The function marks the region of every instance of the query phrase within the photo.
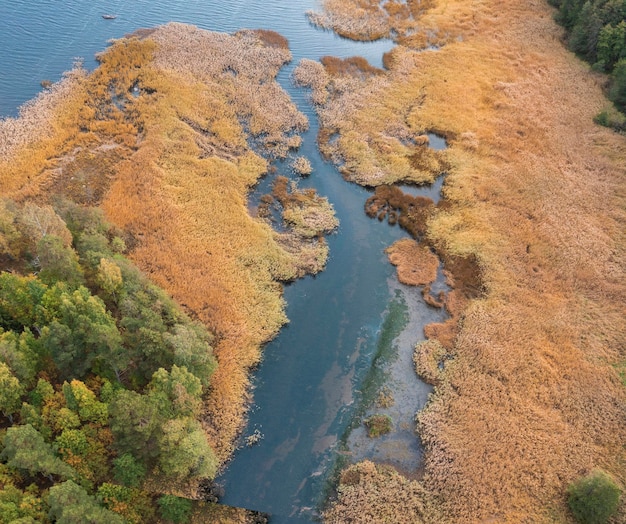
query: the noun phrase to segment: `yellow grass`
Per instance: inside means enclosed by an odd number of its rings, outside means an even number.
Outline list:
[[[463,310],[453,331],[433,325],[426,334],[439,340],[452,357],[437,377],[437,391],[419,418],[419,432],[427,450],[423,484],[438,513],[431,522],[560,522],[569,519],[564,496],[567,485],[596,466],[607,469],[625,486],[626,394],[618,372],[624,359],[626,325],[624,175],[626,144],[624,138],[594,125],[591,118],[606,105],[598,78],[564,48],[545,2],[441,0],[419,20],[424,30],[449,35],[448,43],[438,51],[416,52],[400,45],[387,61],[391,69],[386,77],[352,83],[354,93],[338,92],[345,109],[339,111],[336,99],[321,106],[321,121],[340,136],[332,155],[356,173],[362,164],[366,179],[354,178],[362,184],[378,184],[383,177],[373,167],[389,163],[386,151],[371,145],[394,124],[409,134],[431,129],[446,136],[450,147],[446,153],[449,170],[444,189],[447,202],[429,218],[428,239],[441,255],[474,259],[480,268],[482,293],[467,292],[447,301],[447,308]],[[617,521],[626,520],[623,508]],[[401,168],[397,180],[406,177]]]

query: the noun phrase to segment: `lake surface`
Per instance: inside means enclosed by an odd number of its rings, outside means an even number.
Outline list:
[[[307,156],[315,172],[300,185],[314,187],[331,201],[341,222],[339,230],[329,238],[330,256],[326,270],[316,277],[308,277],[286,287],[287,312],[290,322],[264,350],[264,360],[255,377],[254,401],[244,437],[257,432],[264,437],[254,446],[240,448],[219,481],[225,488],[224,503],[270,513],[274,523],[312,522],[337,457],[347,439],[354,416],[363,410],[362,387],[371,370],[383,326],[393,312],[388,306],[398,300],[404,303],[407,314],[395,345],[402,344],[405,355],[422,336],[421,325],[441,318],[442,313],[433,312],[419,298],[419,290],[399,285],[395,278],[395,269],[389,264],[383,250],[406,233],[366,217],[362,209],[369,192],[343,180],[334,168],[320,158],[316,145],[317,119],[306,99],[306,91],[292,87],[289,76],[300,58],[318,59],[325,55],[346,56],[361,55],[380,67],[383,53],[393,46],[387,41],[367,44],[348,41],[309,25],[305,11],[319,8],[317,2],[300,0],[186,0],[182,1],[164,0],[39,0],[17,1],[0,0],[0,116],[15,116],[20,105],[38,93],[42,79],[55,81],[81,56],[89,69],[95,66],[93,54],[103,49],[110,38],[118,38],[139,28],[175,21],[194,24],[205,29],[230,32],[243,28],[273,29],[287,37],[295,60],[280,72],[279,80],[311,122],[298,155]],[[429,389],[414,377],[414,393],[405,407],[411,415],[425,403]],[[413,454],[409,453],[407,468],[418,467],[419,453],[416,439]],[[102,14],[117,14],[116,20],[103,20]]]

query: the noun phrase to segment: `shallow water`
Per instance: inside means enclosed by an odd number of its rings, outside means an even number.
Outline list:
[[[389,303],[395,299],[399,284],[383,250],[395,240],[407,235],[401,230],[368,218],[362,210],[369,192],[343,180],[334,168],[320,158],[316,145],[317,120],[306,100],[306,90],[292,88],[289,75],[301,57],[317,59],[326,54],[344,57],[361,54],[380,67],[383,53],[392,47],[390,42],[355,43],[311,27],[304,12],[318,7],[316,2],[301,0],[285,2],[277,0],[144,0],[0,1],[0,115],[15,116],[18,106],[34,96],[40,89],[41,79],[57,80],[72,64],[75,57],[84,57],[87,68],[95,66],[93,55],[104,48],[108,39],[172,20],[194,24],[206,29],[231,32],[241,28],[264,28],[278,31],[288,38],[295,60],[280,72],[279,80],[312,122],[298,154],[310,159],[315,172],[300,185],[314,187],[331,201],[341,222],[339,230],[329,238],[330,256],[326,270],[316,277],[308,277],[286,287],[287,312],[290,322],[264,350],[264,360],[255,377],[254,403],[245,436],[257,431],[264,436],[255,446],[241,448],[219,481],[225,487],[224,503],[272,513],[272,523],[312,522],[342,438],[362,403],[360,389],[370,369]],[[422,338],[421,326],[434,314],[420,299],[418,289],[402,288],[410,317],[398,342],[409,346]],[[416,411],[425,400],[424,389],[417,389],[408,411]],[[419,448],[414,440],[406,467],[418,466]],[[105,12],[118,15],[114,21],[101,19]],[[406,376],[419,388],[419,380]]]

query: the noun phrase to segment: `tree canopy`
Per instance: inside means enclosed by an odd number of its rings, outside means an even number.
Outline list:
[[[212,336],[203,326],[191,320],[165,292],[151,283],[122,253],[126,245],[117,232],[103,220],[101,212],[62,201],[56,207],[28,204],[22,207],[10,201],[0,201],[0,416],[8,427],[0,437],[0,522],[54,521],[60,523],[141,522],[142,516],[156,513],[156,497],[142,489],[146,481],[161,483],[161,493],[167,493],[171,485],[214,476],[218,464],[199,421],[203,399],[216,365],[211,346]],[[175,497],[171,515],[184,515],[186,506]],[[11,271],[3,271],[3,262],[11,263]],[[170,512],[168,502],[160,512]]]

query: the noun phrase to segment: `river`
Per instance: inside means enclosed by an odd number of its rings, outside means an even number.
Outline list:
[[[89,69],[95,66],[93,55],[107,46],[107,41],[142,28],[173,21],[195,24],[204,29],[232,32],[244,27],[276,30],[287,37],[295,60],[282,70],[278,79],[312,123],[298,154],[308,157],[315,171],[300,185],[313,187],[332,202],[341,224],[337,232],[329,237],[330,256],[326,270],[315,277],[308,277],[284,288],[290,322],[264,350],[264,359],[254,378],[254,401],[244,437],[255,433],[262,436],[257,445],[241,447],[219,480],[226,492],[222,502],[272,514],[272,523],[312,522],[339,453],[345,457],[350,427],[356,415],[364,413],[362,386],[371,375],[372,362],[382,352],[390,362],[404,361],[405,393],[397,407],[408,421],[425,402],[429,389],[410,372],[412,347],[422,336],[421,327],[426,323],[443,319],[443,313],[426,307],[418,291],[399,284],[383,250],[406,233],[367,217],[362,209],[369,192],[343,180],[334,167],[323,161],[316,148],[317,120],[304,91],[291,86],[290,73],[301,58],[317,59],[325,55],[366,57],[371,63],[380,67],[383,53],[392,47],[392,42],[356,43],[310,26],[304,12],[320,7],[316,2],[301,0],[212,0],[76,0],[68,1],[36,0],[4,2],[0,0],[0,116],[16,116],[19,105],[36,95],[43,79],[55,81],[81,56]],[[407,454],[399,466],[409,469],[418,467],[420,451],[412,428],[403,425]],[[386,325],[399,325],[389,348],[380,348]],[[375,445],[360,455],[377,457]],[[102,14],[117,14],[115,20],[103,20]]]

